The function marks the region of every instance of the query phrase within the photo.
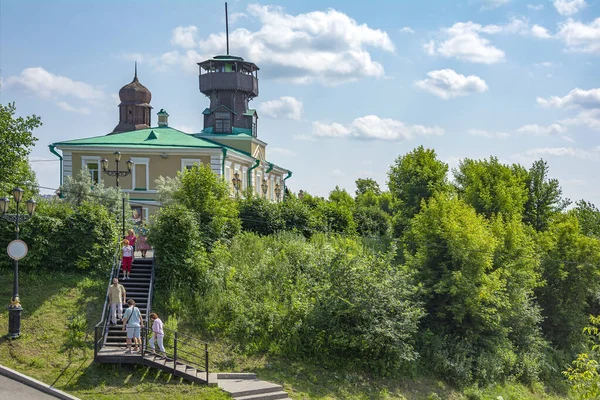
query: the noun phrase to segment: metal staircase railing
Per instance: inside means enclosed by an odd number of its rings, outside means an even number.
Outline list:
[[[98,352],[104,345],[105,343],[110,323],[109,324],[110,316],[109,291],[114,277],[118,277],[120,262],[120,242],[119,244],[113,258],[113,264],[112,266],[103,309],[102,315],[99,322],[94,326],[94,360],[96,360]]]

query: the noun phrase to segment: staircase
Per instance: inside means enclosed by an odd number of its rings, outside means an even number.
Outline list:
[[[130,275],[131,279],[123,279],[122,273],[119,273],[119,283],[125,287],[126,291],[126,300],[133,299],[140,310],[144,322],[150,319],[147,317],[149,296],[151,285],[153,262],[152,258],[135,258],[133,262],[132,269]],[[123,326],[119,320],[117,324],[109,327],[104,347],[107,349],[121,349],[125,350],[126,346],[126,332],[122,330]],[[124,306],[124,312],[125,310],[127,306]]]
[[[141,330],[142,344],[140,352],[126,353],[126,333],[120,320],[114,325],[110,325],[110,308],[108,304],[108,290],[101,320],[95,327],[94,338],[94,361],[101,363],[114,363],[119,364],[128,363],[145,365],[162,370],[191,382],[218,386],[236,400],[263,400],[290,399],[281,385],[259,380],[254,373],[208,373],[209,361],[208,344],[181,333],[165,329],[165,334],[170,336],[173,344],[171,348],[166,348],[166,354],[153,354],[147,345],[151,330],[148,326],[153,295],[154,271],[154,258],[134,258],[130,279],[123,279],[119,266],[119,260],[116,254],[109,280],[111,284],[114,277],[118,277],[126,292],[126,300],[133,299],[140,310],[145,326]]]

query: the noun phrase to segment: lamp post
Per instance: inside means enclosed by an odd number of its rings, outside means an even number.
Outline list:
[[[236,172],[234,173],[234,177],[232,180],[233,185],[235,190],[236,190],[236,196],[239,195],[239,191],[241,187],[241,180],[238,172]]]
[[[261,188],[264,196],[266,196],[268,188],[267,179],[265,178],[264,177],[261,184]]]
[[[2,214],[2,218],[15,224],[16,241],[19,239],[20,224],[25,222],[33,216],[36,206],[36,202],[31,199],[26,202],[28,215],[19,214],[19,206],[22,200],[23,194],[23,189],[19,188],[14,188],[12,194],[16,204],[16,214],[8,214],[10,199],[6,197],[0,199],[0,211]],[[18,277],[18,259],[14,257],[13,295],[8,307],[9,317],[9,326],[8,337],[14,339],[20,336],[20,331],[22,307],[19,300]]]
[[[119,188],[119,177],[124,177],[130,175],[132,172],[134,162],[130,159],[126,162],[127,166],[127,171],[119,171],[119,164],[121,157],[121,153],[117,150],[114,155],[116,166],[116,170],[107,170],[109,161],[106,159],[101,159],[101,165],[102,169],[107,175],[116,177],[116,187]],[[125,236],[125,196],[122,199],[122,235]]]
[[[282,192],[281,186],[278,182],[275,186],[274,190],[278,201],[280,201],[281,196]]]

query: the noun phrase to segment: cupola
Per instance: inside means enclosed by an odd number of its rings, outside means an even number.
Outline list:
[[[139,82],[137,74],[137,62],[135,66],[134,78],[132,82],[122,87],[119,92],[120,103],[119,106],[119,123],[112,132],[118,133],[150,128],[151,124],[151,108],[150,103],[152,98],[151,93],[146,87]]]

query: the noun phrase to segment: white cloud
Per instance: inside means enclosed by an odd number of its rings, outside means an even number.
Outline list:
[[[548,39],[552,38],[552,36],[547,29],[541,26],[536,24],[531,29],[532,36],[543,39]]]
[[[188,49],[194,48],[196,45],[198,40],[197,35],[198,30],[196,26],[181,27],[181,26],[174,29],[172,33],[171,43],[172,45],[182,47]]]
[[[552,67],[555,65],[551,62],[542,62],[533,64],[535,67]]]
[[[510,134],[509,133],[501,132],[490,132],[485,130],[475,129],[470,129],[468,132],[470,135],[475,136],[490,138],[506,138],[510,136]]]
[[[337,177],[341,177],[345,175],[342,170],[338,169],[334,169],[331,174],[332,176]]]
[[[304,141],[315,141],[317,140],[314,136],[301,134],[299,135],[294,135],[291,137],[295,140]]]
[[[593,109],[589,110],[584,110],[574,117],[570,118],[560,121],[560,123],[567,125],[581,126],[585,126],[591,129],[600,131],[600,109]]]
[[[57,102],[57,104],[60,108],[66,111],[78,113],[88,115],[86,114],[90,114],[90,110],[88,108],[82,107],[74,107],[63,101],[61,101]]]
[[[559,29],[555,36],[560,39],[565,43],[567,51],[585,53],[600,53],[600,18],[596,18],[595,20],[587,24],[569,19],[566,22],[559,24]]]
[[[400,32],[404,33],[408,33],[413,34],[415,33],[414,30],[409,27],[404,27],[400,29]]]
[[[429,78],[415,82],[416,86],[437,96],[444,99],[476,93],[481,93],[487,91],[488,87],[484,80],[477,76],[473,75],[465,76],[456,72],[451,69],[446,69],[442,70],[436,70],[428,72]]]
[[[538,158],[547,156],[562,157],[570,157],[584,159],[594,158],[598,156],[599,152],[597,148],[590,150],[586,150],[578,148],[568,147],[546,147],[542,148],[536,148],[528,150],[523,155],[534,158]]]
[[[537,97],[537,103],[545,107],[565,108],[572,107],[578,107],[590,109],[595,108],[600,108],[600,88],[596,88],[588,90],[577,88],[571,90],[565,97],[552,96],[546,99],[547,98]]]
[[[368,115],[363,117],[357,118],[348,126],[337,123],[327,124],[319,122],[313,122],[313,136],[318,137],[343,138],[347,137],[356,139],[371,140],[399,141],[411,139],[415,136],[422,135],[442,135],[445,130],[437,126],[428,127],[421,125],[409,125],[400,121],[381,117],[374,115]]]
[[[555,0],[553,4],[556,9],[561,15],[568,16],[572,15],[580,11],[587,6],[585,0]]]
[[[84,82],[73,80],[69,78],[51,73],[41,67],[25,68],[18,76],[11,76],[6,79],[6,86],[22,89],[44,98],[54,98],[60,96],[69,96],[90,102],[98,101],[105,98],[105,94],[102,90]]]
[[[291,96],[283,96],[278,99],[263,102],[258,107],[260,114],[267,117],[278,119],[283,119],[300,120],[303,113],[303,102]]]
[[[462,61],[477,63],[490,64],[501,62],[505,60],[505,53],[491,44],[490,40],[481,36],[481,34],[492,35],[506,33],[523,35],[528,33],[528,21],[524,19],[514,18],[510,23],[503,25],[482,25],[471,22],[461,22],[455,23],[452,27],[442,29],[441,34],[445,39],[437,42],[433,40],[423,46],[425,51],[430,55],[437,54],[447,58],[456,58]]]
[[[274,148],[268,148],[268,152],[271,154],[276,154],[284,156],[289,157],[295,156],[297,154],[293,151],[285,148],[272,147]]]
[[[540,4],[537,5],[529,4],[528,3],[527,8],[534,11],[539,11],[543,9],[544,7],[544,5]]]
[[[251,4],[247,9],[248,15],[261,23],[260,29],[256,31],[239,28],[230,33],[230,42],[234,43],[232,54],[239,55],[260,65],[268,76],[292,81],[296,83],[306,83],[317,81],[327,85],[332,85],[355,80],[364,77],[381,77],[385,75],[384,68],[380,63],[373,61],[367,48],[380,49],[387,52],[394,52],[394,45],[386,32],[359,23],[345,14],[336,10],[318,11],[295,15],[287,14],[280,7]],[[198,44],[202,53],[211,55],[223,53],[225,46],[225,34],[221,32],[200,40]]]
[[[487,9],[494,9],[507,4],[512,0],[482,0],[483,4],[481,8],[482,9],[486,10]]]
[[[537,125],[539,124],[533,124],[525,125],[517,129],[518,133],[530,134],[540,136],[545,136],[555,134],[560,134],[565,133],[567,129],[559,124],[555,123],[547,126]]]
[[[236,13],[232,13],[229,17],[229,22],[232,24],[234,24],[240,20],[244,18],[248,18],[248,15],[244,14],[246,13],[237,12]]]

